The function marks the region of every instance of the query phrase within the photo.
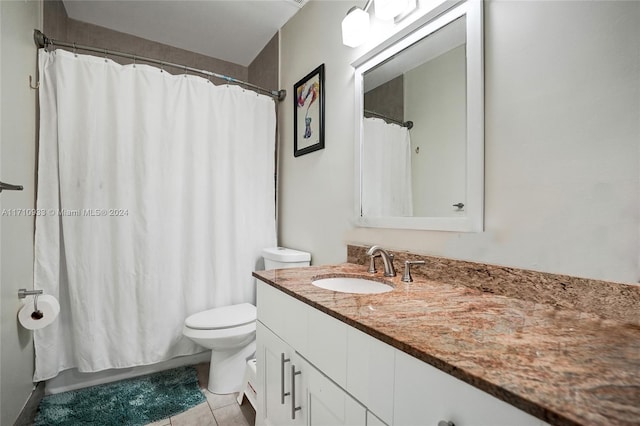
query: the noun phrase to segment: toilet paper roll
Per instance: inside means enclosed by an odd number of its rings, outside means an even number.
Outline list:
[[[51,295],[42,295],[38,297],[38,309],[42,315],[41,317],[35,314],[34,301],[32,297],[28,300],[20,310],[18,314],[18,318],[21,325],[27,329],[32,330],[42,329],[54,322],[60,311],[60,305],[56,298]]]

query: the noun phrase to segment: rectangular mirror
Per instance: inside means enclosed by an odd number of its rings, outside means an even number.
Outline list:
[[[427,18],[397,35],[385,45],[373,50],[355,62],[356,104],[356,221],[358,226],[473,232],[480,232],[483,228],[484,127],[483,101],[482,20],[482,1],[464,2],[435,19]]]

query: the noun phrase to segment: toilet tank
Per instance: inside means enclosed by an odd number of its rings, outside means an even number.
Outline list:
[[[310,253],[287,248],[281,247],[274,247],[272,248],[267,248],[263,249],[263,256],[266,270],[275,269],[292,268],[310,266]]]

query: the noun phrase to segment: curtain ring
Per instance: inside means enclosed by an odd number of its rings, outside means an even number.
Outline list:
[[[107,55],[107,50],[108,49],[104,48],[104,56],[105,62],[108,62]]]
[[[185,66],[184,69],[184,76],[186,79],[187,75],[187,66]]]
[[[133,61],[133,68],[136,68],[136,59],[137,59],[135,55],[134,54]]]
[[[74,57],[75,57],[79,56],[77,54],[77,49],[75,41],[73,44],[73,49]]]

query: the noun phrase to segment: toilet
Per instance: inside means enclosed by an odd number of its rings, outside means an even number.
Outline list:
[[[183,335],[198,344],[211,350],[211,361],[209,375],[208,390],[213,393],[220,394],[227,394],[242,391],[244,373],[247,360],[254,357],[256,348],[255,336],[257,312],[255,306],[249,303],[243,303],[208,310],[191,315],[185,321],[183,328]],[[309,266],[310,262],[310,253],[281,247],[263,249],[263,257],[266,269],[272,269],[291,268]]]

